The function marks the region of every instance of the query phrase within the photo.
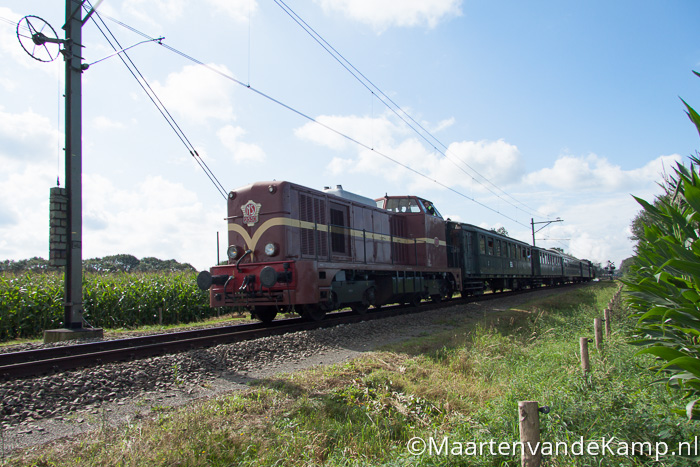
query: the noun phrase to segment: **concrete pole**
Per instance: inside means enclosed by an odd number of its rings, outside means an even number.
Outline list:
[[[83,325],[82,280],[82,134],[81,98],[82,53],[82,4],[74,0],[66,0],[66,23],[64,27],[66,39],[65,50],[66,74],[65,163],[65,177],[68,199],[68,234],[65,282],[64,325],[66,329],[81,329]]]

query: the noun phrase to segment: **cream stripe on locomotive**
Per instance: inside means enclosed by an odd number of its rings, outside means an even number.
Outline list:
[[[349,232],[354,237],[364,237],[371,240],[380,241],[384,241],[404,244],[425,243],[436,244],[435,239],[427,238],[418,238],[414,239],[399,237],[392,237],[389,235],[369,232],[337,226],[331,226],[305,221],[283,217],[268,219],[259,226],[252,237],[248,233],[242,225],[229,223],[229,230],[238,233],[245,241],[248,249],[255,251],[255,248],[262,235],[270,228],[276,226],[287,226],[301,228],[311,230],[317,230],[322,232],[341,233]],[[439,247],[445,247],[447,243],[443,240],[439,240]]]

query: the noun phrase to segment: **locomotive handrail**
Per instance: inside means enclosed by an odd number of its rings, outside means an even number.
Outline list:
[[[267,215],[282,214],[286,214],[291,215],[291,211],[281,210],[280,211],[262,212],[259,213],[260,216]],[[223,219],[225,220],[232,220],[245,217],[242,214],[240,215],[228,216]]]

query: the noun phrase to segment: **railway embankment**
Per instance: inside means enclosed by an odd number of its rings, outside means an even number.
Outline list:
[[[3,395],[20,407],[30,407],[30,400],[45,400],[28,414],[3,418],[3,462],[7,465],[419,465],[498,465],[519,463],[519,455],[492,448],[518,441],[518,400],[536,400],[552,409],[540,417],[542,441],[559,443],[560,452],[547,457],[551,465],[613,465],[642,465],[657,453],[623,452],[624,443],[649,442],[652,447],[691,440],[700,430],[671,411],[682,406],[665,387],[651,384],[655,375],[647,373],[626,341],[627,326],[622,309],[612,315],[612,334],[601,350],[591,349],[591,372],[582,374],[578,351],[580,337],[593,336],[593,318],[601,316],[617,286],[604,282],[564,289],[542,290],[529,295],[455,306],[441,310],[261,339],[175,355],[72,372],[51,390],[46,376],[2,385]],[[578,455],[576,440],[586,447],[613,438],[603,453]],[[663,465],[688,465],[682,457],[666,455]]]

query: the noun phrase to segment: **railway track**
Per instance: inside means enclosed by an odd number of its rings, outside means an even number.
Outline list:
[[[115,362],[128,361],[212,346],[255,339],[263,337],[319,328],[329,327],[369,320],[380,319],[398,315],[432,310],[447,306],[491,299],[501,298],[522,293],[510,291],[467,298],[455,299],[438,303],[423,303],[417,307],[405,305],[394,305],[360,315],[347,311],[335,312],[316,322],[295,318],[275,320],[270,324],[255,323],[184,331],[61,346],[0,354],[0,380],[5,380],[37,376],[75,369]]]

